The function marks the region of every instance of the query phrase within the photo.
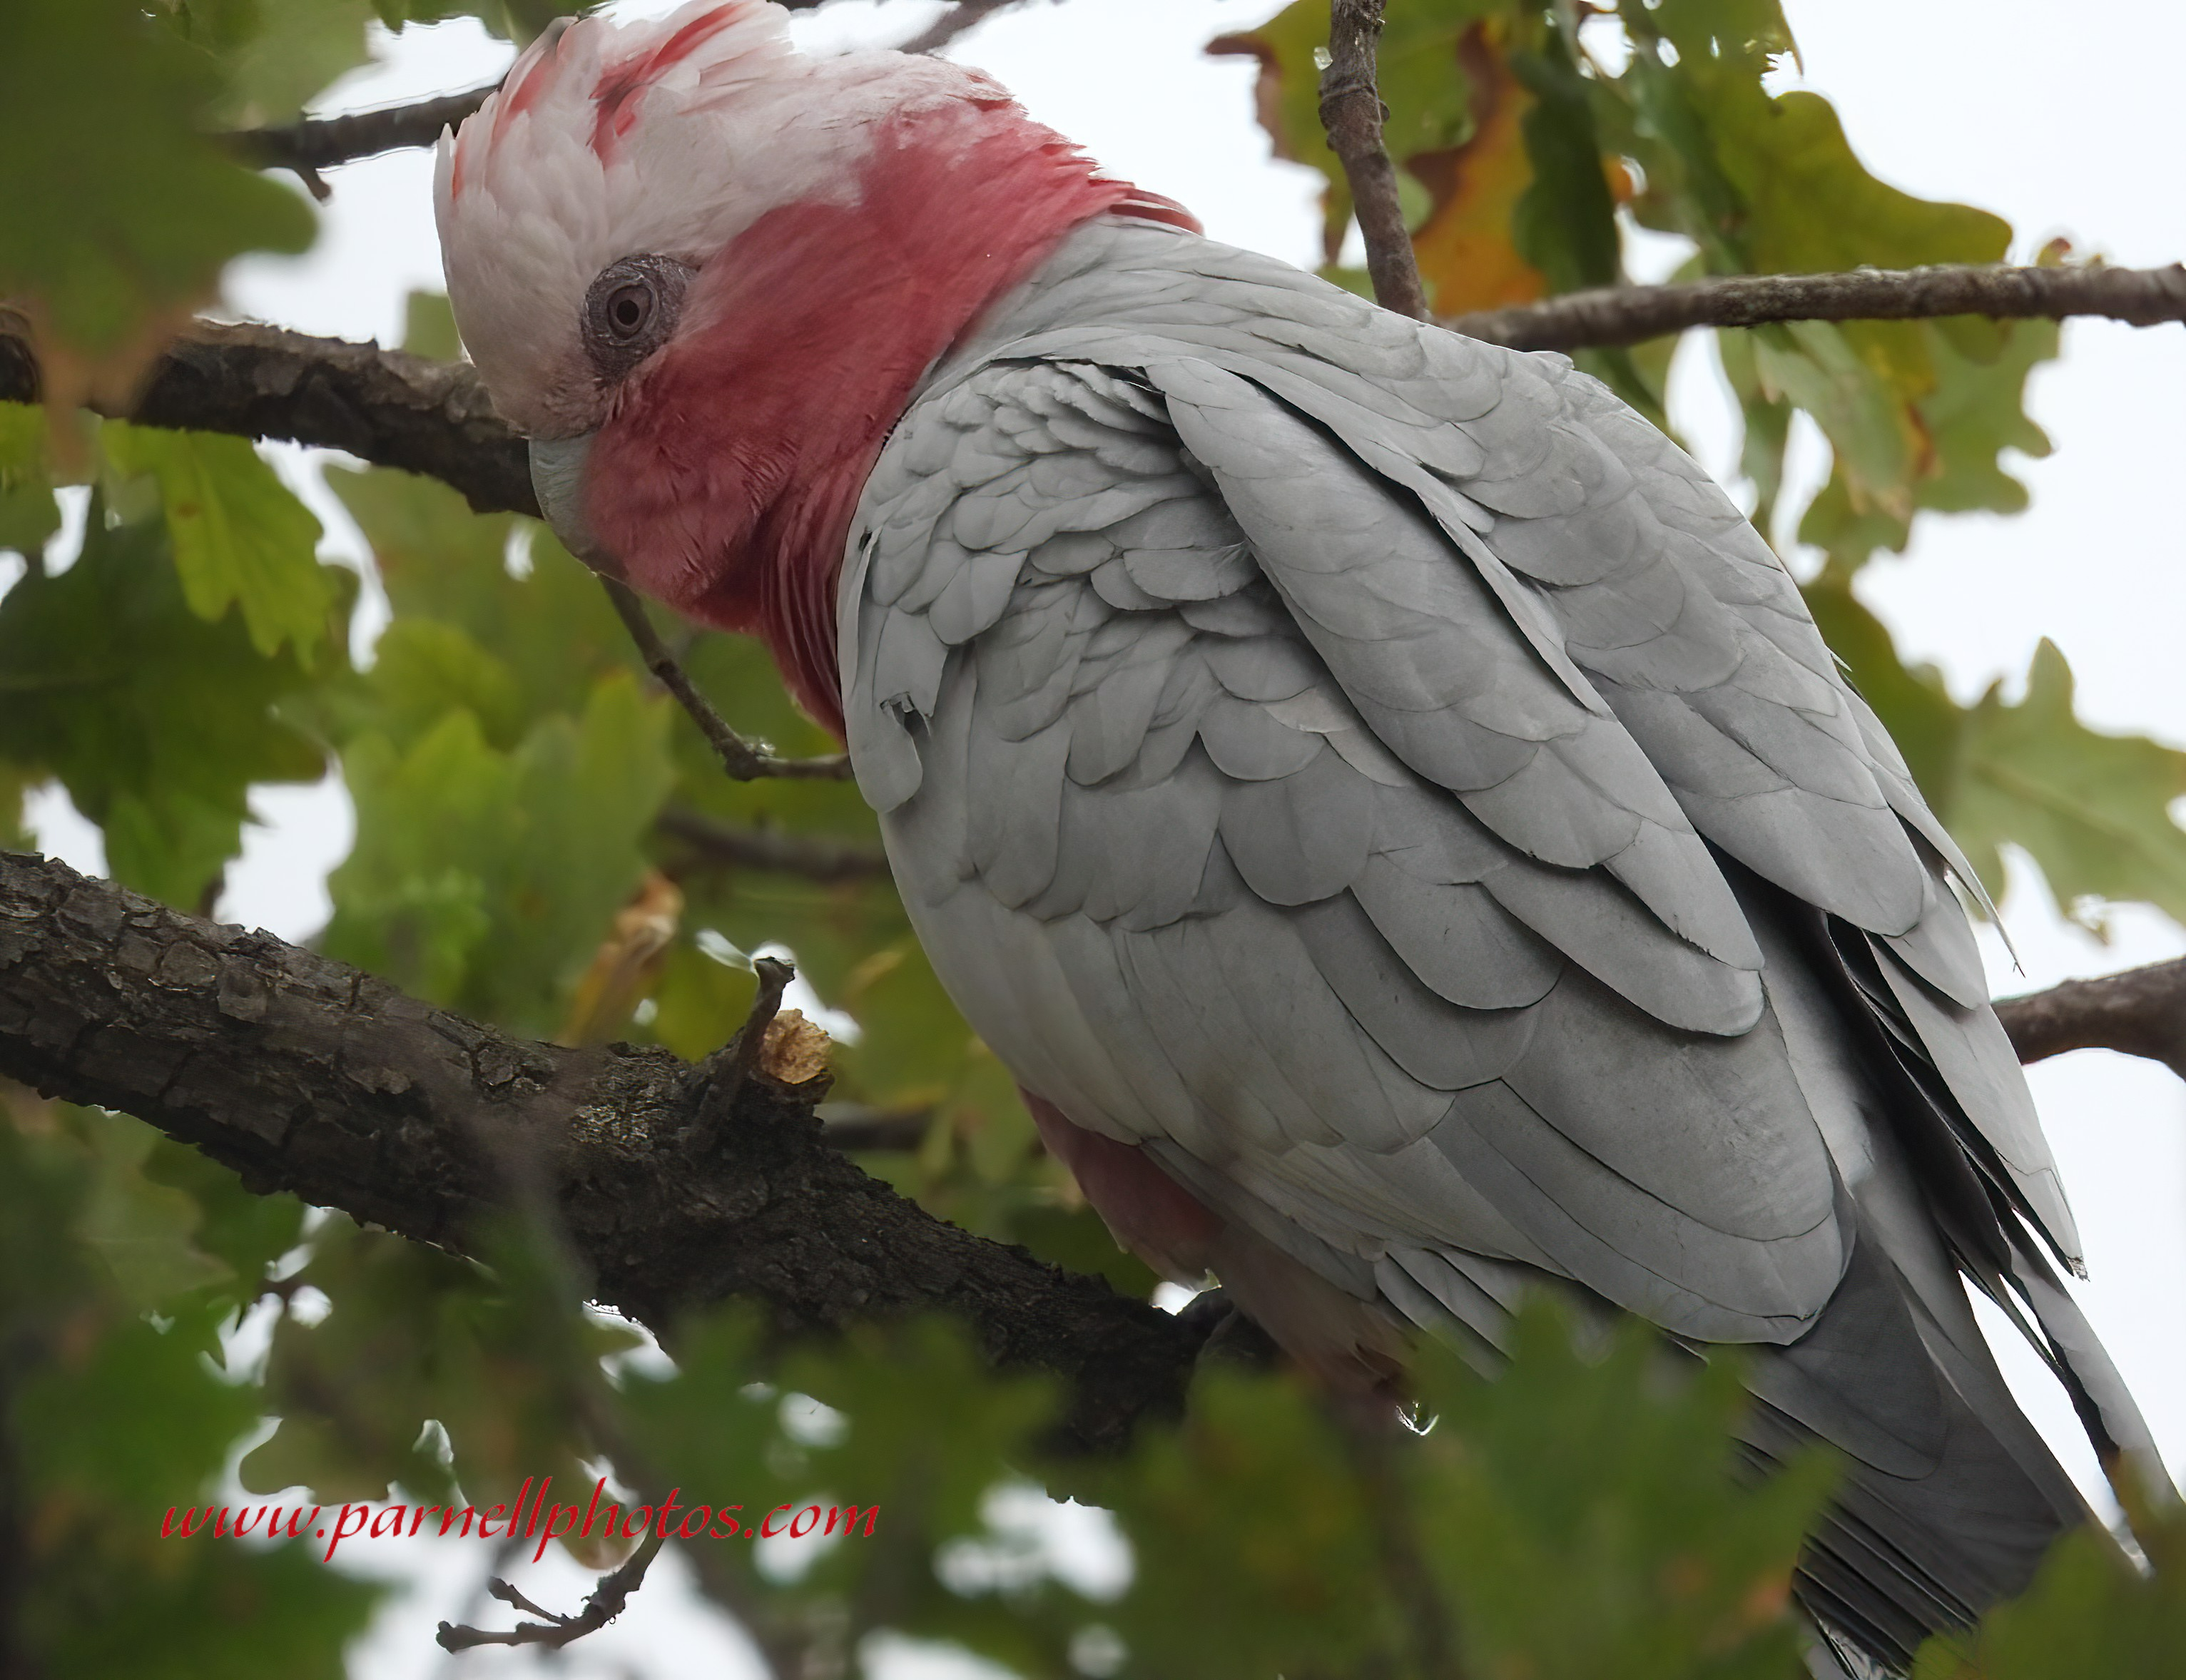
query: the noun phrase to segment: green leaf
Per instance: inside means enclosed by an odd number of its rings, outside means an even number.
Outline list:
[[[2172,1500],[2159,1507],[2136,1509],[2133,1526],[2150,1562],[2148,1571],[2138,1569],[2110,1537],[2090,1524],[2068,1535],[2052,1550],[2032,1585],[2022,1597],[1993,1610],[1972,1634],[1940,1637],[1921,1649],[1913,1680],[2079,1680],[2084,1676],[2175,1677],[2186,1649],[2186,1508]]]
[[[2034,858],[2060,907],[2071,913],[2085,898],[2145,901],[2186,921],[2186,837],[2169,815],[2172,802],[2186,792],[2186,754],[2142,737],[2107,734],[2086,728],[2074,717],[2072,678],[2061,653],[2045,638],[2033,657],[2022,702],[2007,704],[1997,684],[1968,714],[1962,778],[1947,820],[1993,893],[2001,886],[2001,844],[2019,844]]]
[[[295,1246],[301,1235],[306,1209],[294,1196],[283,1192],[257,1193],[245,1188],[236,1173],[199,1151],[143,1128],[152,1142],[143,1168],[146,1179],[187,1195],[195,1207],[197,1223],[192,1237],[196,1249],[223,1263],[232,1281],[229,1293],[242,1305],[254,1298],[273,1263]]]
[[[222,264],[245,249],[300,252],[311,241],[314,219],[295,193],[237,164],[204,129],[222,90],[215,63],[128,0],[15,0],[7,17],[8,47],[0,63],[0,295],[30,297],[62,345],[91,358],[116,356],[152,317],[169,318],[212,294]]]
[[[628,1331],[586,1313],[561,1257],[538,1237],[502,1223],[476,1234],[490,1266],[460,1259],[338,1219],[317,1234],[311,1261],[297,1276],[325,1293],[331,1310],[309,1324],[290,1315],[275,1329],[264,1401],[283,1418],[279,1429],[242,1460],[244,1486],[267,1492],[300,1484],[326,1501],[386,1498],[391,1486],[439,1504],[508,1503],[526,1479],[551,1476],[563,1487],[591,1484],[579,1461],[599,1452],[588,1420],[601,1414],[609,1399],[600,1360],[632,1345]],[[438,1448],[442,1434],[453,1451],[450,1459]]]
[[[42,410],[25,405],[0,402],[0,550],[35,557],[59,526],[59,512],[47,468],[47,422]]]
[[[77,1234],[109,1267],[122,1296],[134,1307],[149,1308],[183,1292],[229,1278],[230,1268],[203,1252],[191,1240],[201,1217],[197,1202],[179,1189],[156,1183],[143,1171],[159,1135],[134,1119],[90,1110],[83,1115],[84,1128],[96,1151],[98,1170],[78,1218]]]
[[[188,609],[160,527],[108,524],[103,499],[93,496],[81,557],[59,577],[34,568],[0,600],[0,759],[58,776],[80,811],[108,828],[108,864],[117,879],[184,909],[193,909],[238,844],[248,787],[260,781],[315,781],[325,769],[320,749],[277,716],[277,708],[307,685],[292,652],[262,658],[233,615],[210,624]]]
[[[405,326],[400,340],[401,348],[411,354],[451,361],[462,358],[462,348],[451,306],[445,294],[414,289],[405,295]]]
[[[646,867],[640,845],[668,788],[667,701],[642,697],[631,676],[615,673],[593,684],[581,720],[554,715],[533,726],[513,751],[499,751],[485,740],[474,713],[457,708],[406,752],[376,732],[358,736],[344,758],[358,820],[356,848],[328,882],[337,910],[323,939],[329,954],[372,970],[427,998],[541,1037],[561,1020],[568,996]]]
[[[1761,82],[1772,55],[1791,48],[1776,0],[1631,0],[1619,13],[1636,46],[1629,70],[1612,87],[1631,101],[1630,142],[1649,181],[1633,208],[1643,224],[1690,236],[1714,272],[1818,272],[2000,260],[2010,241],[2009,224],[1977,208],[1920,199],[1879,181],[1859,162],[1828,101],[1808,91],[1770,96]],[[1799,534],[1841,565],[1858,565],[1879,546],[1903,550],[1916,509],[2017,511],[2026,494],[1997,463],[2002,448],[2046,453],[2046,443],[2021,409],[2027,369],[2055,352],[2054,328],[1950,321],[1800,324],[1758,329],[1724,358],[1759,435],[1747,458],[1771,515],[1789,403],[1812,412],[1833,446],[1834,473],[1805,517]]]
[[[262,1394],[225,1378],[213,1364],[230,1300],[216,1289],[173,1294],[206,1276],[187,1238],[194,1222],[199,1244],[221,1248],[216,1218],[198,1220],[199,1197],[154,1184],[147,1167],[171,1167],[183,1151],[132,1120],[35,1100],[20,1088],[0,1100],[0,1337],[9,1350],[8,1392],[0,1401],[0,1440],[8,1460],[14,1651],[34,1672],[105,1680],[191,1680],[209,1673],[261,1680],[294,1675],[339,1680],[344,1645],[362,1627],[381,1589],[321,1568],[307,1540],[269,1550],[200,1532],[190,1539],[160,1536],[171,1509],[206,1509],[233,1446],[259,1420]],[[134,1303],[163,1296],[160,1317],[139,1314]]]
[[[2169,815],[2173,802],[2186,793],[2186,753],[2144,738],[2089,730],[2073,715],[2073,680],[2061,653],[2045,639],[2032,660],[2024,700],[2008,704],[1998,683],[1970,709],[1958,706],[1933,669],[1904,667],[1885,627],[1854,597],[1847,574],[1836,569],[1806,587],[1805,596],[1826,639],[1897,744],[1925,797],[1961,846],[1991,897],[2001,898],[2005,885],[2003,846],[2017,844],[2033,857],[2060,910],[2086,918],[2088,899],[2143,900],[2186,921],[2186,834]]]
[[[187,37],[216,54],[226,75],[227,90],[216,111],[223,126],[244,128],[294,120],[306,102],[348,70],[369,61],[366,26],[375,16],[369,0],[179,0],[172,18]]]
[[[309,1538],[265,1550],[247,1549],[233,1541],[176,1541],[100,1573],[81,1568],[27,1596],[33,1606],[25,1617],[29,1642],[46,1672],[83,1680],[344,1680],[345,1646],[367,1627],[388,1587],[322,1567]],[[148,1514],[132,1511],[113,1520],[145,1522]]]
[[[429,1000],[450,1004],[460,991],[471,953],[494,925],[490,899],[507,823],[518,820],[513,800],[517,776],[512,760],[486,745],[471,714],[454,711],[405,754],[384,736],[367,733],[351,742],[344,756],[345,778],[356,811],[357,843],[328,881],[335,913],[322,939],[328,955],[371,971]]]
[[[238,601],[252,644],[268,657],[289,642],[306,669],[339,599],[334,576],[315,557],[322,527],[245,439],[136,427],[116,422],[105,428],[104,445],[109,459],[122,473],[150,473],[159,483],[175,561],[189,607],[202,619],[215,622]]]

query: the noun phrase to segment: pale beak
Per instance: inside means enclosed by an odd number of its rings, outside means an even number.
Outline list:
[[[584,478],[594,434],[587,434],[567,439],[532,440],[528,447],[530,476],[543,517],[563,546],[591,568],[608,576],[620,577],[623,568],[595,539],[585,514]]]

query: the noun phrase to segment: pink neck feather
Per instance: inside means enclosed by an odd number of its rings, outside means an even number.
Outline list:
[[[1060,137],[1017,115],[983,109],[968,143],[963,108],[898,115],[875,142],[859,204],[795,203],[767,213],[708,264],[691,307],[699,323],[664,350],[597,436],[586,473],[589,523],[636,586],[701,621],[765,639],[794,697],[820,722],[843,733],[835,639],[837,579],[854,506],[878,451],[924,373],[991,302],[1026,277],[1073,227],[1107,210],[1149,216],[1197,228],[1188,214],[1124,182],[1094,178],[1092,165]]]

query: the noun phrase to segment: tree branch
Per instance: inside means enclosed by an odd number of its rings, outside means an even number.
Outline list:
[[[482,1645],[516,1646],[538,1644],[558,1649],[603,1627],[623,1611],[665,1542],[658,1530],[619,1568],[602,1577],[579,1614],[566,1616],[538,1606],[506,1580],[494,1579],[486,1587],[490,1596],[540,1620],[502,1631],[489,1631],[440,1621],[435,1642],[451,1654]]]
[[[650,673],[675,697],[720,756],[726,775],[740,781],[769,778],[843,780],[851,774],[847,753],[800,759],[782,759],[762,743],[748,740],[726,725],[659,638],[640,596],[619,580],[603,575],[601,580],[615,610],[627,628]]]
[[[655,827],[692,848],[697,866],[723,866],[793,874],[823,882],[864,879],[888,873],[889,865],[880,847],[810,833],[733,825],[686,808],[670,807],[660,812]]]
[[[434,476],[457,489],[477,511],[538,514],[523,440],[497,417],[469,364],[438,362],[378,347],[259,326],[199,322],[156,361],[137,400],[99,411],[150,425],[278,439],[344,450],[367,461]],[[2001,318],[2101,316],[2143,326],[2186,320],[2186,266],[2151,269],[1952,267],[1802,276],[1733,277],[1682,284],[1572,294],[1539,305],[1449,318],[1440,323],[1477,338],[1523,349],[1571,349],[1628,344],[1695,326],[1751,326],[1796,320],[1903,319],[1976,312]],[[19,322],[0,309],[0,400],[36,401],[40,389],[36,360]]]
[[[2162,1062],[2186,1079],[2186,959],[2179,959],[2093,979],[2069,981],[2039,993],[2000,1000],[1994,1005],[2021,1061],[2029,1063],[2077,1049],[2104,1048]]]
[[[1071,1396],[1058,1442],[1083,1450],[1118,1448],[1138,1414],[1175,1409],[1197,1344],[1191,1329],[1095,1280],[1067,1273],[940,1222],[863,1173],[825,1141],[812,1112],[826,1079],[785,1088],[761,1068],[739,1083],[722,1125],[698,1125],[712,1091],[706,1074],[664,1051],[617,1045],[576,1050],[520,1040],[422,1003],[367,975],[265,934],[205,923],[36,855],[0,853],[0,1073],[50,1096],[128,1112],[237,1169],[254,1190],[282,1190],[457,1252],[527,1174],[546,1184],[592,1295],[668,1339],[687,1313],[733,1296],[762,1301],[784,1330],[829,1330],[863,1319],[945,1310],[969,1321],[992,1363],[1060,1372]]]
[[[98,412],[148,425],[282,440],[345,451],[367,461],[435,477],[457,490],[475,510],[539,515],[524,440],[497,416],[473,367],[465,362],[441,362],[378,346],[263,327],[200,322],[173,343],[153,365],[133,402],[99,405]],[[36,401],[40,394],[37,363],[18,322],[0,309],[0,400]]]
[[[1947,265],[1900,271],[1863,270],[1838,273],[1724,277],[1673,285],[1612,288],[1569,294],[1542,303],[1443,318],[1439,324],[1471,337],[1525,350],[1622,347],[1696,327],[1740,328],[1794,321],[1931,318],[1976,314],[2000,319],[2101,316],[2141,327],[2186,320],[2186,266],[2149,269]]]
[[[244,160],[258,167],[289,169],[311,179],[319,171],[395,150],[435,145],[443,128],[458,126],[501,86],[498,81],[467,91],[376,110],[341,115],[231,132],[224,137]],[[814,8],[824,0],[779,0],[789,10]]]
[[[433,146],[444,129],[457,126],[479,109],[500,84],[496,81],[467,91],[378,110],[232,132],[227,139],[244,160],[261,168],[284,168],[306,174],[390,151]]]
[[[1021,0],[957,0],[956,3],[927,28],[903,43],[897,50],[913,54],[935,53],[995,13],[1018,3]]]
[[[1422,320],[1429,311],[1399,199],[1395,167],[1384,146],[1382,132],[1387,112],[1378,94],[1376,76],[1376,47],[1382,26],[1384,0],[1332,0],[1327,64],[1320,81],[1320,115],[1331,148],[1343,165],[1366,251],[1375,297],[1385,307]]]

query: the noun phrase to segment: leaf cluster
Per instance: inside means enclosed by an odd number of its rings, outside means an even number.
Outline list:
[[[1798,59],[1779,0],[1620,0],[1612,8],[1533,0],[1398,0],[1389,7],[1380,63],[1390,150],[1404,168],[1419,267],[1438,311],[1451,316],[1630,281],[1623,251],[1636,229],[1682,237],[1693,252],[1678,277],[1997,262],[2007,255],[2012,230],[1993,214],[1902,193],[1865,169],[1825,98],[1785,84]],[[2060,904],[2098,927],[2104,899],[2144,899],[2176,913],[2186,899],[2186,839],[2169,817],[2186,759],[2151,742],[2090,731],[2071,714],[2070,673],[2053,647],[2037,655],[2021,705],[1994,689],[1973,708],[1959,705],[1933,672],[1909,669],[1853,591],[1857,571],[1878,551],[1903,552],[1920,513],[2021,512],[2028,501],[2008,456],[2047,455],[2049,442],[2022,408],[2027,377],[2059,350],[2055,323],[1956,317],[1934,321],[1792,323],[1715,333],[1717,350],[1745,417],[1742,462],[1760,529],[1774,533],[1793,511],[1779,506],[1794,417],[1805,415],[1830,445],[1831,475],[1797,517],[1795,536],[1826,563],[1808,597],[1826,636],[1907,755],[1924,792],[1999,897],[2006,844],[2031,854]],[[1216,42],[1214,51],[1252,53],[1261,64],[1260,111],[1279,154],[1321,171],[1329,276],[1364,290],[1364,272],[1337,266],[1351,218],[1348,185],[1320,129],[1314,57],[1328,27],[1326,0],[1298,0],[1259,30]],[[1662,425],[1673,339],[1628,350],[1581,351],[1577,360]]]

